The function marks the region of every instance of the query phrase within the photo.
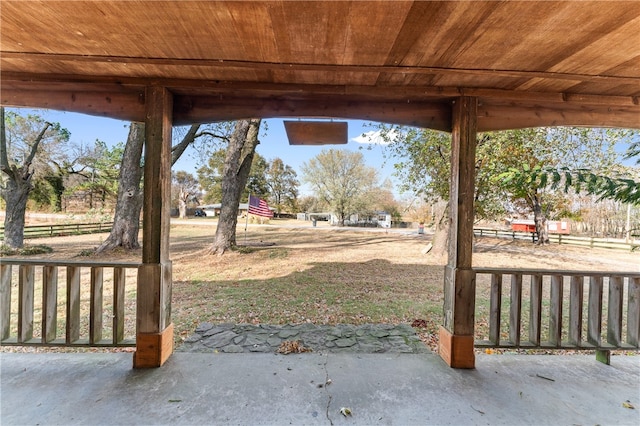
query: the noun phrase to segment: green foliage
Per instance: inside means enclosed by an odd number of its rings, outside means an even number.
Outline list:
[[[633,177],[633,171],[621,166],[615,150],[616,144],[632,143],[626,157],[639,154],[638,132],[621,129],[560,128],[536,128],[478,134],[476,154],[476,191],[475,198],[476,218],[496,218],[508,211],[529,212],[538,208],[550,215],[572,212],[568,192],[585,192],[621,201],[638,203],[638,179]],[[379,129],[392,141],[387,148],[386,155],[395,161],[396,173],[403,183],[403,189],[422,195],[427,200],[448,199],[449,193],[451,139],[449,134],[435,131],[382,125]]]
[[[287,165],[279,158],[275,158],[269,162],[266,172],[266,184],[269,189],[270,195],[271,206],[276,208],[278,213],[285,209],[291,212],[297,211],[298,207],[297,203],[299,183],[297,179],[297,174],[291,166]]]
[[[205,193],[203,201],[206,203],[219,203],[222,198],[222,180],[225,158],[226,160],[226,149],[219,149],[212,152],[208,160],[207,165],[201,167],[197,170],[198,180],[202,189]],[[266,181],[266,172],[268,165],[267,161],[259,154],[255,152],[246,186],[241,196],[240,202],[247,202],[249,193],[260,198],[267,198],[269,194],[268,187]]]
[[[125,146],[123,142],[117,144],[110,148],[102,141],[96,139],[94,146],[92,149],[86,151],[80,159],[80,163],[85,166],[84,175],[85,179],[79,181],[74,185],[67,189],[67,192],[86,191],[91,195],[103,200],[115,198],[117,193],[119,173]]]

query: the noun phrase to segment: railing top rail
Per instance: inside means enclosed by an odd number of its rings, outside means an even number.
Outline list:
[[[75,260],[53,259],[28,259],[14,258],[0,257],[0,264],[15,265],[25,264],[32,265],[55,266],[66,266],[89,267],[95,266],[96,267],[118,267],[137,268],[143,263],[139,262],[107,261],[83,261]]]
[[[484,267],[474,267],[473,270],[477,273],[492,273],[514,274],[512,273],[527,275],[552,275],[575,276],[592,276],[596,277],[600,276],[604,277],[609,276],[622,276],[640,278],[640,271],[631,272],[633,271],[592,271],[570,270],[531,269],[523,268],[506,268]]]

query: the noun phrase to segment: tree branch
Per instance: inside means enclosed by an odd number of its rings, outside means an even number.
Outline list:
[[[40,143],[44,137],[45,133],[52,124],[50,122],[46,122],[44,127],[40,133],[38,135],[34,141],[31,151],[29,155],[25,161],[24,164],[26,166],[32,163],[34,157],[35,157],[38,147]]]
[[[207,131],[203,131],[199,133],[194,137],[197,138],[203,136],[208,136],[226,141],[227,142],[229,142],[230,138],[228,136],[216,134],[212,132]]]
[[[175,146],[171,148],[172,156],[171,165],[173,166],[178,160],[184,152],[189,145],[199,136],[197,132],[201,124],[195,124],[190,127],[187,133],[183,138],[182,141]]]

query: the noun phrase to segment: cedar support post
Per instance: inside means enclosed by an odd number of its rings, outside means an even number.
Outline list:
[[[136,350],[133,361],[134,368],[160,367],[173,352],[173,326],[171,322],[171,293],[172,273],[169,255],[171,150],[172,114],[173,103],[172,94],[164,87],[147,87],[145,95],[145,143],[143,221],[143,236],[142,265],[138,272],[137,299]]]
[[[444,289],[444,325],[440,327],[439,338],[439,354],[448,365],[454,368],[475,368],[474,341],[475,273],[472,268],[473,229],[474,211],[473,205],[475,189],[475,157],[477,122],[477,97],[460,97],[454,101],[452,117],[451,176],[449,206],[450,224],[448,252],[448,263],[445,268]]]

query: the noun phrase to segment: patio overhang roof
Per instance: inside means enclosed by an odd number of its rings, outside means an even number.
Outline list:
[[[2,105],[52,108],[135,121],[145,121],[145,86],[166,86],[174,96],[173,117],[175,125],[254,117],[330,117],[353,118],[451,130],[451,103],[460,96],[478,97],[478,131],[549,125],[580,125],[640,128],[640,2],[558,2],[322,1],[307,2],[285,1],[243,2],[188,1],[138,2],[102,1],[9,1],[2,4],[0,55]]]

